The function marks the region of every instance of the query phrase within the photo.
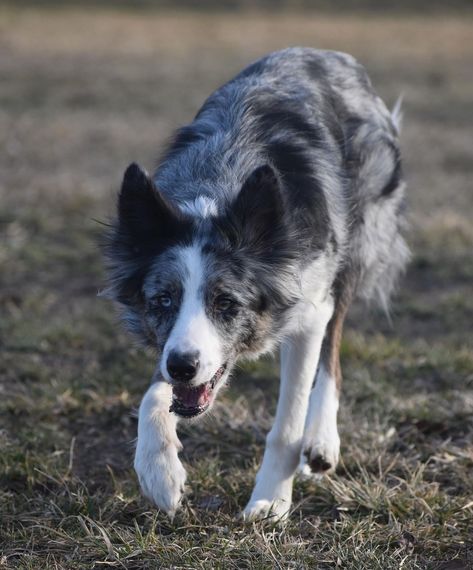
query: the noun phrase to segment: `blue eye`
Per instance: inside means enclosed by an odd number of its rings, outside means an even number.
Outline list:
[[[163,308],[170,308],[172,304],[172,300],[170,295],[168,294],[162,294],[157,297],[157,301],[159,306]]]
[[[149,303],[150,309],[169,309],[172,305],[172,298],[170,294],[165,292],[150,299]]]

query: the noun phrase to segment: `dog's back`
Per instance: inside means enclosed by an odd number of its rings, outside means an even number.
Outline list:
[[[157,187],[192,215],[222,212],[238,193],[244,180],[256,167],[267,162],[273,165],[281,177],[285,191],[287,210],[303,267],[322,252],[330,255],[332,271],[355,281],[357,292],[366,299],[376,297],[385,307],[398,274],[407,260],[408,250],[399,232],[403,222],[404,189],[398,144],[398,126],[381,99],[377,96],[363,67],[352,57],[344,53],[303,48],[291,48],[268,55],[252,64],[208,98],[191,124],[181,129],[170,146],[155,176]]]

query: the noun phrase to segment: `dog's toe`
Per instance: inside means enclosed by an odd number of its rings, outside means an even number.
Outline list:
[[[339,441],[336,445],[325,442],[321,442],[310,446],[305,446],[302,451],[298,470],[303,476],[318,479],[324,475],[334,472],[339,459]]]
[[[267,521],[276,523],[284,521],[287,519],[291,505],[289,501],[282,499],[276,499],[272,501],[264,499],[259,499],[261,500],[250,501],[242,513],[242,518],[246,521]]]
[[[307,450],[306,455],[307,461],[312,473],[323,473],[328,472],[334,468],[334,465],[321,454],[320,453],[313,456]]]

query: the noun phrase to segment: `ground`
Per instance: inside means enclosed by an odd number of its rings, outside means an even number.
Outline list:
[[[468,15],[367,16],[224,14],[50,10],[3,8],[0,12],[0,348],[0,568],[28,569],[129,568],[252,568],[459,569],[473,566],[473,356],[472,352],[473,206],[472,18]],[[112,305],[96,295],[104,287],[104,273],[98,244],[106,222],[114,212],[115,194],[125,166],[135,159],[151,170],[162,145],[175,127],[191,118],[207,94],[254,58],[273,49],[298,44],[349,51],[365,63],[380,94],[391,106],[401,92],[404,96],[403,152],[409,189],[411,264],[392,308],[391,323],[380,313],[353,308],[343,344],[344,387],[340,415],[343,459],[335,475],[319,483],[297,481],[293,513],[285,527],[244,523],[236,518],[249,496],[277,396],[277,364],[269,360],[240,369],[209,419],[183,429],[184,459],[189,471],[189,488],[182,510],[172,522],[141,498],[131,464],[137,407],[153,370],[153,356],[136,347],[118,325]]]

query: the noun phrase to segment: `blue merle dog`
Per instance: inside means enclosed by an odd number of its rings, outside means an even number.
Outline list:
[[[354,297],[376,298],[384,307],[408,258],[408,249],[400,233],[403,225],[404,190],[398,141],[399,107],[391,114],[374,91],[363,67],[347,54],[303,48],[292,48],[270,54],[250,65],[209,97],[190,124],[179,129],[152,177],[134,163],[126,170],[118,200],[118,218],[109,235],[106,250],[110,280],[109,294],[121,306],[126,326],[157,352],[157,364],[153,380],[140,405],[135,465],[143,493],[161,509],[173,515],[181,500],[187,474],[178,456],[181,446],[176,433],[177,422],[203,415],[211,408],[219,390],[226,384],[236,362],[281,349],[281,380],[279,401],[254,490],[243,514],[245,518],[286,517],[290,509],[295,471],[319,475],[332,471],[338,463],[340,442],[336,424],[341,381],[339,351],[344,319]]]

